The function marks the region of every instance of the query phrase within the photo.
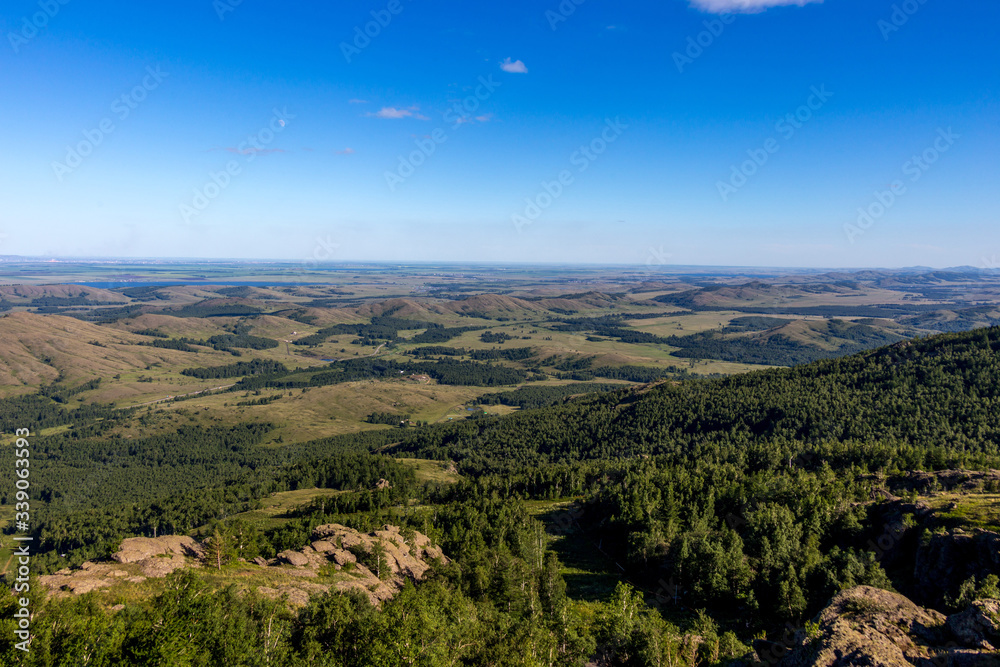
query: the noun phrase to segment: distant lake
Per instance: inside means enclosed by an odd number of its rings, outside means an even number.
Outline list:
[[[140,287],[192,286],[208,286],[206,285],[233,287],[245,286],[252,287],[274,287],[297,286],[327,285],[327,283],[321,283],[311,282],[307,283],[291,282],[241,282],[220,280],[218,281],[178,281],[156,282],[82,282],[64,283],[68,285],[77,285],[105,289],[114,289]]]

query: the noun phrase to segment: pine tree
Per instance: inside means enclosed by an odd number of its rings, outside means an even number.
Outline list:
[[[227,540],[216,527],[212,537],[207,542],[207,547],[205,553],[205,560],[220,571],[229,560],[229,552]]]

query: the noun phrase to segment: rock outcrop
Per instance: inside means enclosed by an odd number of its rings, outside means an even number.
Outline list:
[[[77,570],[63,569],[54,574],[39,577],[40,582],[54,594],[81,594],[109,587],[120,581],[127,581],[131,583],[141,583],[148,578],[162,578],[179,568],[196,566],[204,553],[201,545],[195,539],[185,536],[163,536],[155,538],[131,538],[123,540],[120,549],[112,555],[109,562],[84,562]]]
[[[838,593],[816,619],[819,628],[810,633],[803,630],[797,632],[787,655],[782,659],[768,662],[763,647],[756,647],[759,664],[777,664],[783,667],[846,667],[850,666],[895,667],[969,666],[974,667],[1000,667],[1000,653],[993,650],[1000,624],[1000,601],[986,600],[977,602],[964,612],[947,617],[936,611],[920,607],[902,595],[868,586],[860,586]]]
[[[955,637],[961,642],[971,647],[992,651],[1000,648],[1000,601],[991,599],[974,601],[965,611],[948,617],[948,626]]]
[[[932,472],[912,471],[890,478],[888,482],[897,492],[914,491],[924,494],[930,493],[936,489],[948,491],[955,490],[973,492],[985,487],[990,488],[1000,486],[1000,470],[977,471],[963,470],[943,470]]]
[[[297,551],[287,550],[264,564],[265,568],[292,566],[297,571],[292,573],[306,577],[315,576],[319,569],[327,564],[350,575],[332,585],[339,591],[355,590],[367,595],[373,604],[378,604],[392,597],[403,585],[407,579],[422,580],[434,561],[448,562],[440,548],[432,545],[430,539],[417,531],[407,540],[396,526],[386,525],[380,530],[365,534],[338,524],[328,524],[316,527],[312,535],[313,543]],[[273,597],[287,596],[291,605],[305,604],[308,598],[299,594],[305,584],[296,583],[276,588],[260,588],[263,594]]]
[[[188,536],[162,536],[155,538],[130,538],[123,540],[120,549],[110,558],[122,564],[141,562],[152,557],[178,555],[184,557],[203,558],[204,550],[200,543]]]
[[[941,514],[955,509],[954,503],[933,509],[928,503],[898,500],[871,505],[869,521],[882,529],[871,534],[864,547],[875,553],[884,569],[911,573],[895,580],[897,587],[920,605],[940,607],[948,597],[953,597],[970,576],[981,582],[990,574],[1000,574],[1000,532],[974,526],[956,527],[953,519]],[[959,484],[964,474],[978,480],[985,474],[950,471],[953,475],[946,477],[950,484]],[[912,473],[922,479],[925,473]]]
[[[915,598],[930,604],[940,603],[947,594],[957,591],[963,582],[973,576],[980,581],[990,574],[1000,573],[1000,533],[978,529],[967,531],[957,529],[930,536],[917,550],[914,564]]]
[[[344,591],[356,590],[366,595],[374,605],[392,597],[409,580],[423,579],[434,561],[448,562],[441,549],[433,545],[428,537],[417,532],[404,537],[398,527],[386,525],[380,530],[365,534],[338,524],[330,524],[316,527],[310,544],[298,550],[284,550],[272,559],[256,558],[245,566],[252,568],[242,573],[258,583],[258,592],[273,598],[286,598],[293,607],[307,604],[309,597],[333,589]],[[84,562],[79,569],[64,569],[53,575],[39,577],[40,581],[55,595],[81,594],[109,587],[119,582],[141,583],[149,578],[162,578],[179,568],[204,566],[206,555],[203,546],[192,538],[184,536],[165,536],[156,538],[132,538],[124,540],[119,550],[105,562]]]

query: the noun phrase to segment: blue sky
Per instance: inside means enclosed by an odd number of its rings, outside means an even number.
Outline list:
[[[832,0],[804,3],[775,0],[676,0],[606,3],[589,0],[483,3],[383,0],[336,3],[336,9],[260,0],[184,0],[162,3],[9,0],[0,11],[0,146],[0,254],[80,256],[201,257],[413,261],[427,260],[850,267],[984,265],[1000,254],[1000,67],[1000,4],[968,0]]]

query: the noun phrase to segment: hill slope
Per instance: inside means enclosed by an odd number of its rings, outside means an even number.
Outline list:
[[[742,465],[748,464],[745,447],[757,442],[790,443],[812,447],[827,443],[882,441],[885,455],[868,463],[872,468],[889,463],[889,450],[895,450],[895,465],[918,467],[929,457],[944,457],[956,451],[996,455],[1000,438],[1000,427],[992,417],[1000,408],[1000,327],[901,343],[869,353],[792,368],[757,372],[716,380],[661,385],[641,395],[604,395],[558,407],[529,411],[501,419],[456,424],[443,434],[435,433],[433,443],[417,432],[403,441],[401,448],[433,457],[551,461],[626,457],[642,454],[667,454],[676,459],[710,451]],[[916,457],[904,463],[902,455]]]
[[[119,373],[143,369],[152,364],[160,363],[171,366],[182,366],[189,362],[189,355],[178,351],[138,345],[151,339],[130,333],[93,324],[69,317],[22,312],[3,315],[0,319],[0,391],[7,394],[27,392],[62,378],[67,384],[76,384],[98,378],[107,378]]]

